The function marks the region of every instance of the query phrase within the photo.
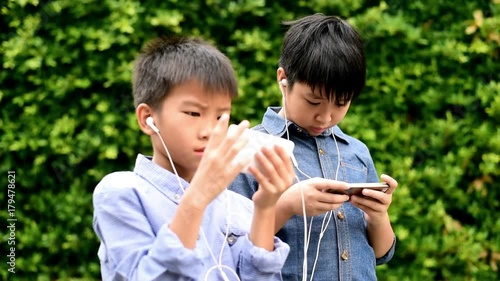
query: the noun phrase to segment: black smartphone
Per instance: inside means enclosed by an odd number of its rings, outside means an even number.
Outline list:
[[[390,186],[386,183],[348,183],[349,189],[346,190],[347,194],[350,195],[362,195],[362,190],[366,188],[368,189],[377,190],[382,192],[386,192]]]

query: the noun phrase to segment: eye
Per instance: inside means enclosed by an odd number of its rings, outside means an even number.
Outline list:
[[[312,102],[306,99],[307,102],[311,105],[316,106],[320,104],[320,102]]]
[[[199,117],[200,115],[200,113],[198,112],[183,112],[186,114],[193,117]]]
[[[218,120],[222,117],[220,116],[218,116],[217,119]]]
[[[222,116],[222,114],[226,114],[230,116],[230,112],[228,111],[224,112],[222,112],[221,115],[217,116],[217,120],[219,120]]]
[[[335,105],[339,106],[337,107],[343,107],[348,105],[346,104],[350,103],[346,100],[337,100],[339,101],[335,101]]]

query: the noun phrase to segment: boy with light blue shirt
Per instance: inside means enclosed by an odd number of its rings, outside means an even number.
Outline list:
[[[315,14],[285,24],[290,27],[284,38],[277,76],[277,81],[283,96],[283,107],[268,107],[261,123],[252,129],[291,140],[295,143],[294,154],[297,164],[295,168],[300,181],[284,192],[278,201],[276,225],[277,236],[290,245],[291,250],[282,272],[283,280],[377,280],[375,266],[388,262],[394,254],[395,238],[387,211],[392,201],[392,195],[398,183],[386,174],[380,177],[389,186],[386,192],[364,189],[361,195],[346,195],[349,183],[376,183],[379,179],[370,152],[364,143],[343,133],[337,125],[346,115],[352,100],[360,94],[365,84],[365,60],[362,40],[356,31],[346,22],[336,17]],[[241,173],[229,188],[249,198],[260,189],[254,177]],[[308,218],[304,225],[304,212]]]
[[[280,272],[290,248],[274,235],[275,214],[278,198],[293,182],[295,174],[289,157],[281,147],[264,148],[255,156],[260,169],[249,167],[259,184],[259,191],[252,200],[225,189],[247,163],[233,163],[234,156],[246,144],[241,135],[248,126],[248,121],[241,122],[233,134],[227,133],[232,98],[237,95],[237,83],[230,61],[216,48],[200,39],[159,37],[153,40],[142,50],[134,65],[133,89],[137,120],[142,131],[151,137],[153,157],[138,154],[133,172],[117,172],[106,175],[97,186],[93,194],[94,216],[94,229],[101,242],[98,253],[103,280],[282,280]]]

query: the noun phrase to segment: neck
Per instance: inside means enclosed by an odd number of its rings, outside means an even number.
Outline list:
[[[168,158],[169,157],[161,157],[156,153],[154,153],[152,160],[154,163],[163,168],[169,171],[173,174],[178,174],[175,176],[178,176],[183,179],[187,182],[191,182],[192,178],[193,178],[194,174],[181,168],[179,170],[179,165],[176,165],[176,169],[174,169]]]
[[[279,115],[285,118],[285,114],[283,106],[278,113],[278,115]]]

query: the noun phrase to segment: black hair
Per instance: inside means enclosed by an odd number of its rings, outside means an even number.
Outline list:
[[[147,43],[135,61],[133,72],[133,94],[135,107],[144,102],[155,109],[159,109],[162,101],[167,97],[174,87],[196,79],[208,93],[222,92],[228,93],[232,99],[237,96],[237,80],[231,62],[224,54],[211,44],[199,38],[177,37],[158,37]]]
[[[359,95],[364,87],[366,78],[365,57],[363,47],[363,40],[356,30],[344,20],[334,16],[326,16],[320,13],[282,23],[289,28],[285,35],[283,42],[281,56],[279,60],[279,66],[283,68],[287,77],[288,84],[291,89],[295,82],[305,83],[314,91],[317,87],[322,95],[330,101],[334,100],[336,105],[343,105]]]

